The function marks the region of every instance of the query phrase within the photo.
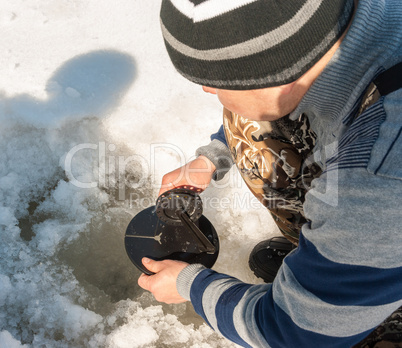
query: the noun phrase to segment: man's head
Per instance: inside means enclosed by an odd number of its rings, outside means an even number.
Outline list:
[[[203,90],[208,93],[215,94],[223,106],[229,110],[238,114],[245,118],[258,121],[264,120],[267,121],[273,121],[289,114],[296,108],[315,80],[321,73],[341,43],[341,39],[339,39],[324,56],[305,73],[295,81],[285,85],[275,86],[249,90],[229,90],[203,86]]]
[[[306,93],[298,88],[312,81],[298,82],[326,56],[345,31],[353,13],[353,0],[163,0],[161,11],[161,26],[167,50],[176,69],[189,80],[206,87],[209,92],[217,92],[220,101],[231,110],[249,118],[260,119],[270,119],[284,116],[283,110],[278,110],[269,115],[245,114],[225,105],[226,97],[219,94],[228,94],[233,98],[246,96],[260,98],[271,95],[280,97],[286,105],[287,94],[293,101],[295,96]],[[261,93],[261,89],[267,89],[269,93]],[[235,91],[248,91],[246,94]]]

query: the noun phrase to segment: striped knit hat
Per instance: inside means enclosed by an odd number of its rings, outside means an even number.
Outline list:
[[[161,27],[168,53],[176,69],[186,78],[198,84],[222,89],[241,90],[254,89],[282,85],[295,81],[317,62],[341,36],[350,21],[353,10],[353,0],[162,0],[161,15]]]

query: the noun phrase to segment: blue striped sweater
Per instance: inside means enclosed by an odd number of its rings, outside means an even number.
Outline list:
[[[234,278],[197,265],[190,265],[180,273],[177,283],[180,294],[191,301],[196,311],[217,331],[234,342],[245,347],[350,347],[360,341],[402,304],[402,90],[389,94],[370,107],[353,122],[353,116],[366,88],[377,74],[402,60],[402,0],[360,0],[354,21],[343,42],[326,68],[313,85],[290,117],[296,118],[302,113],[306,114],[317,137],[315,158],[325,171],[313,182],[304,205],[305,216],[311,221],[302,228],[299,247],[286,257],[273,284],[256,285],[246,284]],[[203,148],[204,154],[217,157],[229,153],[222,143],[224,139],[222,130],[213,136],[210,145]]]

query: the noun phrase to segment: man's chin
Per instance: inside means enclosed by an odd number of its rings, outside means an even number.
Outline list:
[[[256,115],[250,114],[244,114],[246,115],[241,114],[240,116],[241,116],[246,119],[254,121],[274,121],[279,119],[287,115],[289,114],[282,115],[272,114],[260,114]]]

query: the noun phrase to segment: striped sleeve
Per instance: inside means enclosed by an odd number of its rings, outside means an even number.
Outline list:
[[[271,341],[275,336],[271,331],[266,309],[274,303],[282,310],[281,316],[276,317],[284,323],[291,321],[294,325],[288,326],[287,335],[293,336],[287,346],[298,343],[300,347],[308,346],[308,342],[322,342],[316,346],[347,347],[357,343],[392,313],[402,305],[402,236],[400,229],[402,218],[399,205],[402,195],[402,181],[370,174],[366,169],[355,169],[338,170],[338,181],[329,182],[327,173],[315,181],[306,198],[305,209],[306,216],[313,222],[304,225],[298,249],[286,258],[272,289],[272,299],[268,296],[264,296],[259,303],[257,313],[261,331],[267,336],[267,341],[275,347],[280,347],[279,341]],[[331,200],[325,203],[327,196],[333,197],[335,195],[339,196],[336,204]]]
[[[237,279],[224,274],[221,274],[200,265],[190,265],[181,272],[178,279],[177,284],[179,292],[183,297],[191,301],[195,310],[213,329],[232,341],[244,347],[269,347],[256,322],[255,313],[256,304],[260,298],[266,294],[271,288],[272,284],[256,285],[246,284]]]
[[[311,347],[312,342],[319,347],[348,347],[360,341],[402,304],[402,235],[400,231],[402,220],[399,203],[402,196],[402,181],[369,174],[365,169],[356,168],[339,170],[338,185],[327,181],[327,174],[316,180],[306,198],[305,209],[307,216],[313,222],[303,227],[299,248],[286,258],[273,284],[261,285],[250,285],[225,275],[203,268],[199,269],[190,281],[189,295],[196,311],[217,331],[229,339],[244,347]],[[336,190],[338,197],[337,204],[330,200],[325,204],[325,197],[334,195]]]

